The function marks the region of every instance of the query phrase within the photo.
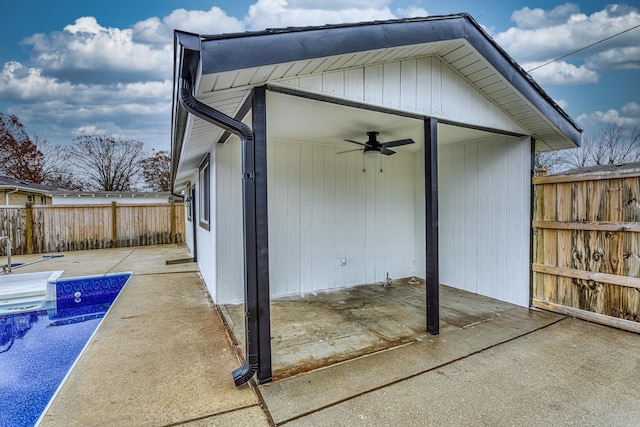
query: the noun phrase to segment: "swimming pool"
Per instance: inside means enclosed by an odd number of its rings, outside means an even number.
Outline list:
[[[48,294],[55,292],[55,297],[48,300],[44,310],[19,312],[0,316],[0,426],[31,426],[35,424],[98,326],[101,320],[129,278],[131,272],[105,275],[58,279],[48,284]]]

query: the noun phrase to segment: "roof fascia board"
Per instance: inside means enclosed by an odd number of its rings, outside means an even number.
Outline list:
[[[411,21],[394,21],[338,26],[317,27],[295,31],[248,33],[244,36],[203,39],[202,44],[203,60],[202,74],[210,74],[241,69],[310,59],[343,54],[463,38],[465,34],[465,22],[462,14],[438,19]]]
[[[582,129],[565,113],[560,109],[549,95],[514,61],[510,57],[502,48],[489,37],[475,21],[469,20],[469,25],[474,27],[477,31],[468,31],[465,37],[469,44],[475,48],[478,52],[482,56],[519,92],[554,125],[576,145],[580,146]]]

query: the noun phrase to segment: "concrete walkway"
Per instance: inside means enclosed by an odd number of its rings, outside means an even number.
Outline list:
[[[235,388],[230,372],[240,364],[216,309],[206,291],[194,263],[166,265],[165,261],[187,257],[189,251],[177,244],[150,247],[126,248],[65,253],[65,257],[31,265],[18,270],[15,274],[36,269],[65,270],[63,277],[130,271],[134,273],[98,329],[42,419],[40,426],[160,426],[179,425],[202,426],[223,425],[252,426],[269,424],[256,393],[248,386]],[[16,257],[17,262],[26,262],[38,256]]]
[[[207,294],[194,263],[165,265],[166,260],[187,256],[186,248],[168,244],[163,246],[65,253],[65,257],[24,267],[23,272],[63,269],[68,276],[127,271],[135,272],[43,417],[41,426],[225,426],[289,425],[293,426],[476,425],[496,426],[517,425],[638,425],[640,415],[640,335],[601,326],[550,313],[515,307],[490,320],[462,328],[445,328],[437,338],[426,334],[415,342],[258,387],[234,387],[230,372],[240,365],[218,313]],[[27,262],[29,257],[15,257],[17,262]]]

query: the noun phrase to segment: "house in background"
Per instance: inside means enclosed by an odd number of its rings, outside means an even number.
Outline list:
[[[525,306],[530,302],[531,165],[534,150],[572,148],[579,144],[582,129],[466,14],[208,36],[176,32],[172,156],[173,189],[187,195],[187,239],[213,300],[219,304],[245,301],[248,361],[233,374],[238,385],[257,373],[259,383],[271,379],[269,301],[271,297],[311,292],[416,275],[426,279],[426,330],[438,334],[438,283]]]
[[[51,192],[56,190],[55,188],[34,183],[22,180],[18,180],[4,176],[0,176],[0,204],[5,206],[10,205],[24,205],[28,203],[39,205],[52,204]]]
[[[131,191],[127,192],[103,191],[81,191],[57,190],[50,193],[53,205],[92,205],[109,204],[113,203],[125,205],[162,204],[172,203],[170,201],[182,201],[182,199],[168,192],[153,192]]]

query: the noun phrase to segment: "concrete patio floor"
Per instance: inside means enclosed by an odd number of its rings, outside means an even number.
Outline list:
[[[376,283],[288,297],[273,298],[271,302],[271,320],[273,379],[278,380],[370,354],[422,341],[431,337],[425,333],[425,306],[426,293],[424,280],[418,279],[412,282],[410,278],[396,279],[388,286]],[[445,286],[440,287],[440,333],[448,333],[475,326],[488,321],[494,321],[510,313],[529,313],[514,305]],[[220,305],[220,310],[238,345],[239,350],[244,358],[244,309],[242,304]],[[558,320],[557,316],[540,314],[542,323]]]
[[[386,288],[372,286],[331,292],[325,304],[308,297],[273,300],[274,363],[283,379],[266,385],[234,387],[230,372],[241,364],[219,314],[208,295],[194,263],[166,265],[164,261],[189,256],[185,246],[165,245],[65,253],[64,257],[26,266],[18,272],[65,270],[63,277],[129,271],[134,273],[42,418],[41,426],[105,426],[324,425],[637,425],[640,413],[640,335],[545,312],[523,308],[443,287],[441,293],[441,334],[433,337],[422,332],[421,287],[398,283]],[[312,371],[292,376],[286,367],[327,352],[329,347],[352,349],[359,333],[370,350],[347,354],[349,360],[332,359],[330,366],[308,364]],[[291,319],[303,319],[291,304],[313,313],[304,325],[293,325]],[[14,262],[28,262],[42,256],[14,256]],[[241,322],[229,317],[230,310],[224,307],[235,331]],[[296,353],[306,355],[301,359],[280,357]],[[348,316],[350,324],[341,324],[341,316]]]

